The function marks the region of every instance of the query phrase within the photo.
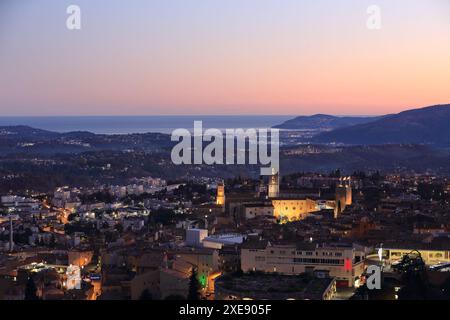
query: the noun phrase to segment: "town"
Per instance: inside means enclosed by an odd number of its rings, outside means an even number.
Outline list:
[[[287,1],[184,1],[108,0],[86,1],[0,1],[0,9],[0,303],[11,306],[13,316],[29,311],[33,319],[40,316],[105,318],[106,311],[119,318],[226,319],[230,317],[282,319],[281,312],[301,317],[309,306],[312,314],[348,317],[373,314],[404,319],[420,307],[415,301],[450,301],[450,81],[449,0],[380,1],[376,3],[355,0]],[[399,315],[387,310],[385,304],[396,306]],[[21,307],[33,300],[34,307]],[[412,306],[405,306],[404,301],[414,301]]]
[[[50,193],[6,194],[1,196],[0,237],[0,299],[9,300],[36,299],[57,300],[183,300],[253,300],[257,299],[288,300],[401,299],[424,293],[436,299],[448,298],[450,293],[450,231],[449,218],[450,183],[446,178],[425,174],[388,174],[356,172],[350,175],[342,175],[339,170],[326,175],[317,173],[276,174],[258,179],[243,178],[225,179],[200,178],[172,184],[161,178],[147,177],[133,178],[128,185],[104,185],[90,188],[62,186]],[[418,261],[423,263],[422,272],[427,274],[426,292],[418,292],[405,277],[411,265],[416,266]],[[374,264],[382,269],[382,289],[370,291],[366,285],[367,269]]]

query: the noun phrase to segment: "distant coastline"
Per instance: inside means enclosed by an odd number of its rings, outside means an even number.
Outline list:
[[[77,131],[86,131],[98,134],[121,134],[144,133],[152,132],[159,133],[171,133],[174,129],[181,128],[192,129],[194,121],[202,120],[205,128],[215,128],[219,129],[232,128],[269,128],[290,119],[296,116],[285,115],[283,116],[271,116],[267,115],[263,116],[244,115],[204,116],[197,116],[20,116],[0,117],[0,126],[8,126],[23,125],[45,130],[63,133]]]

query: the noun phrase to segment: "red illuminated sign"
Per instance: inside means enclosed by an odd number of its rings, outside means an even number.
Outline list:
[[[347,259],[344,260],[344,269],[347,271],[352,271],[352,260],[347,258]]]

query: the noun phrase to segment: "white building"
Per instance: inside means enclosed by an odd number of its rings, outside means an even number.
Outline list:
[[[204,229],[187,229],[186,232],[186,245],[194,247],[199,247],[203,246],[202,242],[208,235],[208,230]]]
[[[221,249],[225,245],[231,245],[242,244],[244,240],[244,236],[240,234],[222,234],[218,235],[212,235],[204,238],[203,241],[203,246],[207,248],[217,249]]]
[[[39,203],[36,199],[27,198],[19,196],[11,195],[7,195],[9,196],[2,196],[1,198],[1,202],[2,206],[9,208],[10,208],[15,211],[26,212],[39,210]]]
[[[81,276],[80,269],[78,266],[70,265],[67,269],[66,274],[67,278],[66,283],[66,289],[68,290],[81,289]]]

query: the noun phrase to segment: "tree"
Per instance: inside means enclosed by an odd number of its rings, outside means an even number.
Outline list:
[[[25,295],[25,300],[39,300],[36,293],[37,291],[37,290],[36,286],[32,277],[29,277],[27,283],[26,282]]]
[[[148,289],[145,289],[142,293],[139,299],[140,300],[153,300],[152,294],[150,293]]]
[[[200,288],[200,284],[197,277],[197,270],[196,268],[192,268],[192,270],[189,282],[189,286],[188,299],[186,300],[200,300],[201,296]]]
[[[399,292],[399,300],[426,300],[430,293],[429,290],[429,284],[427,280],[425,263],[423,260],[419,251],[415,251],[403,256],[401,261],[397,264],[393,266],[394,270],[402,274],[402,282],[404,285]]]

